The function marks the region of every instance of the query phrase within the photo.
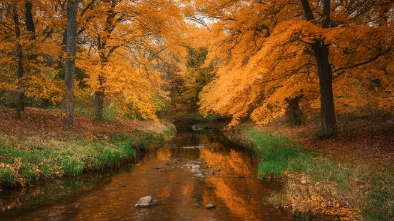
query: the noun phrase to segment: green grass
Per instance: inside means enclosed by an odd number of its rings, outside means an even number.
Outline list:
[[[163,133],[157,133],[149,131],[136,131],[130,134],[114,134],[107,138],[94,139],[90,138],[76,137],[55,138],[49,137],[5,137],[0,138],[0,187],[25,186],[42,178],[46,178],[59,177],[67,175],[78,175],[82,173],[86,170],[95,170],[111,166],[136,157],[136,151],[141,148],[148,148],[152,146],[157,146],[163,143],[175,134],[175,129],[167,123],[168,130]]]
[[[283,137],[276,136],[272,134],[268,133],[264,134],[251,130],[249,134],[252,139],[253,145],[257,146],[257,152],[261,160],[258,166],[259,176],[264,177],[275,175],[282,175],[285,171],[292,172],[305,172],[309,168],[310,168],[313,162],[311,158],[306,154],[298,150],[299,149],[294,143],[290,142],[287,138]]]
[[[368,165],[357,165],[351,162],[339,162],[334,158],[325,156],[303,149],[291,141],[284,137],[274,135],[270,133],[260,133],[251,129],[249,132],[252,144],[256,149],[260,161],[258,167],[258,174],[263,178],[275,176],[283,177],[287,174],[287,183],[283,192],[277,194],[270,199],[272,203],[287,205],[294,201],[304,209],[309,207],[310,199],[314,196],[318,196],[323,198],[327,202],[337,202],[350,208],[358,208],[361,210],[360,215],[363,220],[376,221],[389,221],[394,220],[394,168],[386,168],[372,167]],[[300,185],[300,177],[308,179],[308,185]],[[301,214],[309,211],[309,209],[298,212]]]
[[[317,182],[322,181],[332,181],[342,183],[351,177],[352,173],[349,168],[342,166],[332,158],[328,159],[324,159],[316,153],[311,152],[301,148],[291,141],[284,137],[278,136],[268,133],[261,133],[251,130],[249,134],[252,139],[253,144],[257,146],[257,152],[261,159],[259,166],[259,174],[263,177],[273,175],[280,175],[285,172],[296,173],[302,172],[309,176],[313,180]]]
[[[360,206],[364,220],[390,220],[390,221],[394,220],[394,168],[385,168],[377,167],[372,174],[369,170],[362,179],[366,181],[366,186],[365,191],[366,195],[366,199]]]

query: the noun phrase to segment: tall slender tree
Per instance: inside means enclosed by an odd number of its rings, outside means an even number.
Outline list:
[[[22,46],[20,42],[21,40],[21,30],[18,12],[17,4],[12,4],[14,5],[11,5],[13,16],[14,26],[16,41],[16,46],[17,68],[18,87],[17,96],[17,103],[15,117],[18,119],[22,118],[21,117],[21,113],[24,109],[24,96],[23,89],[21,85],[21,82],[24,74],[23,59],[23,55]]]
[[[67,34],[66,45],[66,52],[65,77],[64,84],[65,88],[65,92],[63,100],[64,115],[62,120],[64,127],[69,128],[73,125],[74,109],[74,86],[75,70],[76,50],[77,28],[78,24],[77,23],[77,14],[78,10],[79,0],[67,0],[67,25],[66,30]]]

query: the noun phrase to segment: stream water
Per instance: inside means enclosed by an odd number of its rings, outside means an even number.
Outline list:
[[[186,133],[180,133],[165,147],[147,154],[139,163],[97,173],[89,173],[78,177],[51,182],[41,185],[37,185],[25,190],[16,192],[0,192],[0,221],[17,220],[141,220],[147,221],[160,220],[176,221],[181,220],[201,221],[226,220],[293,220],[292,216],[286,212],[265,204],[263,198],[279,191],[281,187],[277,183],[263,182],[256,177],[257,163],[253,155],[227,141],[223,136],[207,133]],[[135,205],[141,197],[149,195],[160,201],[160,205],[144,208],[136,208]],[[206,204],[214,204],[215,208],[206,210]]]

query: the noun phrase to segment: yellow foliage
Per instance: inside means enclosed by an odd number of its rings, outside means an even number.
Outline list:
[[[41,99],[51,103],[61,102],[62,86],[61,82],[55,80],[55,76],[57,72],[55,65],[59,56],[61,47],[59,34],[55,32],[49,36],[45,31],[49,31],[49,25],[60,19],[48,14],[46,10],[50,8],[45,1],[39,2],[35,2],[32,13],[37,16],[35,22],[35,33],[26,30],[23,14],[25,7],[24,2],[18,1],[5,1],[0,4],[4,9],[9,8],[16,7],[19,18],[20,37],[18,38],[15,32],[14,23],[12,14],[2,14],[0,33],[1,44],[0,45],[0,61],[1,65],[0,70],[0,90],[11,92],[23,92],[25,96],[39,100]],[[22,49],[22,56],[23,78],[17,78],[17,61],[16,52],[18,43]],[[49,57],[52,64],[48,65]]]
[[[367,14],[361,15],[357,20],[345,11],[343,6],[333,3],[332,22],[339,25],[331,28],[322,28],[318,21],[309,22],[298,15],[303,13],[300,2],[278,1],[265,1],[265,4],[259,4],[254,1],[238,1],[234,2],[222,1],[206,1],[200,2],[207,14],[222,18],[210,26],[217,37],[210,37],[212,44],[217,46],[216,53],[211,54],[211,60],[218,59],[222,60],[218,73],[219,77],[202,90],[200,96],[201,104],[200,111],[204,114],[216,113],[226,116],[232,116],[233,119],[229,126],[234,125],[244,118],[249,117],[257,123],[264,124],[284,115],[288,107],[287,100],[303,95],[299,104],[302,111],[307,114],[316,113],[320,107],[319,84],[317,73],[316,63],[311,46],[315,41],[320,41],[330,46],[330,59],[334,80],[334,97],[337,113],[356,113],[368,108],[379,108],[393,113],[393,75],[388,74],[392,68],[392,51],[388,50],[393,44],[393,32],[389,32],[391,24],[381,25],[371,22]],[[262,35],[260,30],[267,30],[269,34]],[[386,57],[378,54],[383,51],[387,53]],[[316,11],[321,10],[319,6],[314,6]]]
[[[159,61],[173,62],[171,56],[177,54],[183,23],[177,4],[173,1],[168,0],[162,1],[153,0],[149,1],[121,1],[115,4],[111,1],[101,3],[86,11],[79,23],[84,27],[84,34],[86,42],[81,48],[81,52],[78,56],[77,65],[90,76],[87,82],[92,89],[92,95],[97,92],[102,92],[108,100],[107,104],[116,110],[118,114],[125,116],[140,117],[146,119],[157,119],[155,115],[159,107],[156,101],[160,96],[166,98],[167,94],[162,89],[162,81],[159,73],[154,67],[158,65]]]

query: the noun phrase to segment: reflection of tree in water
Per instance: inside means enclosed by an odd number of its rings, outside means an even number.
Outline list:
[[[164,161],[162,160],[167,160],[171,158],[171,150],[167,148],[161,148],[163,149],[159,149],[156,154],[156,159],[160,160]]]
[[[223,172],[230,172],[237,175],[250,176],[254,175],[256,171],[253,168],[250,161],[246,158],[244,153],[237,152],[232,149],[226,155],[221,152],[212,151],[212,149],[208,148],[206,149],[201,149],[201,157],[205,162],[213,167],[214,170],[220,167]]]
[[[171,155],[173,158],[184,157],[187,159],[191,159],[192,160],[200,157],[200,148],[189,148],[191,149],[185,148],[171,148]]]
[[[60,199],[64,199],[71,195],[73,195],[95,189],[110,183],[113,175],[117,174],[122,171],[130,170],[130,167],[123,167],[122,170],[115,168],[109,172],[85,174],[77,177],[71,177],[48,182],[44,184],[33,185],[23,189],[12,191],[0,192],[0,210],[4,212],[10,209],[31,207],[33,205],[35,206],[42,205],[40,206],[56,204]]]
[[[205,146],[209,145],[211,146],[214,144],[223,142],[225,138],[223,136],[215,134],[207,134],[210,132],[201,132],[197,133],[179,133],[176,138],[172,141],[170,142],[170,146],[177,147],[199,146]]]
[[[206,179],[207,186],[211,186],[208,190],[204,192],[204,201],[211,201],[217,198],[221,200],[232,213],[246,220],[262,220],[262,200],[263,196],[267,196],[273,192],[273,190],[262,186],[261,181],[254,178],[256,173],[256,166],[252,164],[255,162],[249,158],[246,153],[237,151],[232,149],[226,154],[215,152],[210,149],[201,149],[201,159],[205,161],[208,165],[212,165],[211,170],[215,172],[216,176],[207,176]],[[252,195],[253,192],[256,195]],[[265,214],[267,217],[269,214]]]

